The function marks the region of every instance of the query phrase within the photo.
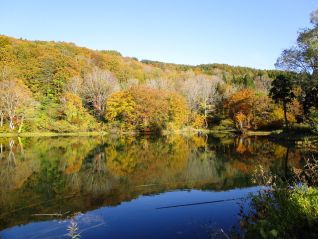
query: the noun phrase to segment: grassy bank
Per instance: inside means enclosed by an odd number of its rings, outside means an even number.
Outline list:
[[[19,133],[15,132],[9,133],[11,132],[5,133],[0,133],[0,137],[46,137],[65,136],[101,136],[109,134],[107,133],[109,132],[101,131],[98,131],[94,132],[29,132]]]
[[[225,135],[234,134],[238,131],[230,129],[226,130],[218,130],[202,128],[199,129],[190,127],[188,127],[178,130],[165,130],[162,132],[164,135],[173,134],[193,135],[194,134],[220,134]]]
[[[243,135],[252,136],[268,136],[274,133],[272,132],[274,131],[248,131]]]
[[[20,133],[16,132],[0,132],[0,137],[44,137],[67,136],[95,136],[112,135],[116,134],[117,135],[137,135],[158,134],[158,132],[145,132],[127,131],[123,131],[116,129],[111,129],[106,131],[71,132],[24,132]],[[227,135],[236,133],[236,130],[219,130],[201,129],[197,129],[189,127],[183,129],[177,130],[162,130],[161,135],[181,134],[183,135],[206,134],[210,134]]]
[[[66,136],[92,136],[115,135],[144,135],[157,134],[166,135],[179,134],[183,135],[208,134],[218,135],[221,137],[225,137],[230,135],[253,136],[264,136],[272,138],[274,140],[284,140],[291,141],[295,143],[300,145],[306,142],[318,142],[318,135],[313,133],[309,131],[301,131],[293,129],[288,130],[258,131],[245,131],[243,134],[238,131],[234,129],[224,129],[220,130],[212,129],[208,129],[202,128],[198,129],[190,127],[188,127],[178,130],[164,130],[160,133],[156,132],[147,132],[125,131],[120,130],[116,129],[112,129],[100,131],[94,131],[72,132],[24,132],[20,133],[16,132],[0,132],[0,137],[43,137]]]

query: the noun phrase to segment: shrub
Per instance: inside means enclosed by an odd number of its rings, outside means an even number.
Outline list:
[[[80,97],[74,94],[69,92],[64,92],[60,98],[60,105],[59,111],[60,119],[53,123],[53,130],[56,131],[61,132],[82,131],[95,129],[97,125],[96,121],[87,111],[83,106],[82,101]]]
[[[265,171],[260,167],[260,170],[255,171],[254,181],[262,185],[267,185],[266,189],[261,190],[256,194],[250,196],[250,207],[247,212],[241,211],[241,227],[245,238],[317,238],[318,234],[318,207],[317,168],[317,160],[308,160],[307,164],[301,172],[297,170],[289,176],[279,176],[279,174]]]
[[[204,116],[203,116],[199,114],[195,114],[194,117],[192,124],[193,127],[197,129],[203,128],[205,124],[205,121]]]
[[[234,122],[230,119],[223,119],[225,120],[221,120],[219,126],[220,129],[231,130],[229,129],[234,129],[235,127]]]
[[[318,133],[318,110],[316,108],[312,107],[311,109],[310,107],[309,113],[307,117],[308,120],[307,120],[309,124],[311,129],[314,133]]]
[[[258,195],[252,196],[251,207],[249,214],[242,217],[241,225],[245,234],[245,238],[317,238],[318,234],[318,189],[309,187],[301,185],[290,188],[279,188],[272,190],[261,191]]]

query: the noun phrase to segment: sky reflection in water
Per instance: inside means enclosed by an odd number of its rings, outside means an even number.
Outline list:
[[[1,139],[2,150],[0,154],[0,184],[1,188],[0,201],[0,239],[27,238],[70,238],[68,227],[73,223],[75,233],[79,233],[82,238],[210,238],[221,229],[228,231],[238,223],[239,200],[161,209],[157,209],[163,207],[245,197],[248,193],[257,191],[259,187],[252,185],[250,178],[253,171],[258,164],[266,168],[272,168],[283,173],[289,167],[300,167],[302,162],[302,152],[273,143],[266,139],[246,138],[232,138],[170,136],[155,138],[144,137],[106,138],[94,137],[58,138]],[[64,215],[42,216],[33,214],[57,214],[58,212]]]

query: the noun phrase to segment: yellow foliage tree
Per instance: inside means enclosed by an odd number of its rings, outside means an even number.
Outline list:
[[[93,118],[86,110],[83,106],[82,101],[80,97],[74,94],[69,92],[66,92],[61,95],[60,99],[61,103],[61,107],[60,111],[62,120],[64,120],[70,124],[72,126],[77,125],[78,127],[79,125],[81,130],[86,130],[90,128],[90,123],[94,122]]]
[[[188,120],[189,111],[185,100],[179,95],[170,92],[142,87],[133,87],[131,88],[111,95],[106,104],[106,119],[111,123],[125,129],[144,131],[155,131],[169,128],[174,129],[182,127]]]
[[[240,130],[243,130],[245,126],[247,117],[246,116],[245,114],[240,111],[241,112],[238,112],[235,116],[236,127]]]

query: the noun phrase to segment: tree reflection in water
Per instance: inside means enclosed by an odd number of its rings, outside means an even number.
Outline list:
[[[116,205],[124,201],[134,199],[140,195],[151,194],[176,189],[206,189],[221,190],[251,185],[249,178],[257,165],[261,165],[265,169],[270,167],[279,170],[286,170],[286,147],[271,142],[265,138],[220,138],[206,135],[200,136],[192,136],[170,135],[171,136],[153,137],[149,136],[139,137],[70,137],[0,139],[0,225],[2,229],[11,226],[36,220],[45,220],[41,218],[35,218],[31,215],[36,213],[77,212],[84,212],[104,205]],[[301,167],[301,152],[292,148],[288,148],[288,167]]]

